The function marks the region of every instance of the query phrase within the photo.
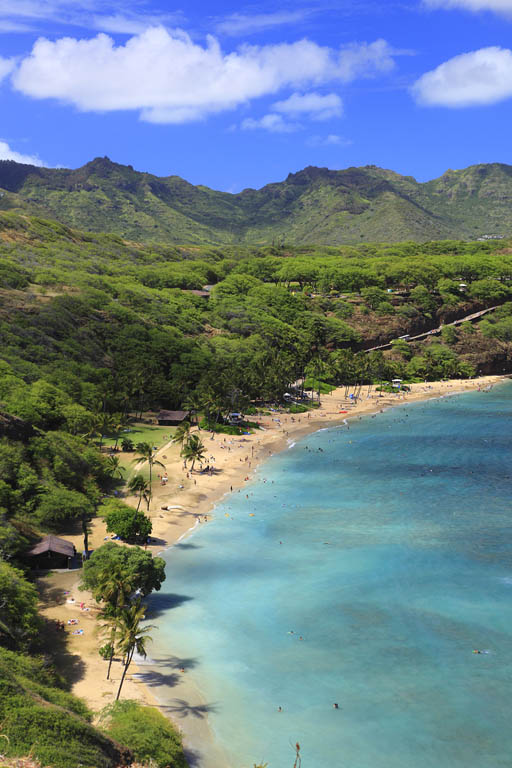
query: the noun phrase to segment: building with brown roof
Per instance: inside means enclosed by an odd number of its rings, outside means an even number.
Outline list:
[[[160,426],[179,426],[189,415],[189,411],[185,411],[181,410],[174,411],[162,410],[157,416],[157,421]]]
[[[49,535],[29,550],[26,555],[31,561],[31,568],[38,569],[68,568],[76,553],[76,549],[72,543],[53,535]]]

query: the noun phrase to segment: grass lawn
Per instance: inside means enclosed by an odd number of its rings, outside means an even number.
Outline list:
[[[328,394],[332,391],[336,389],[336,386],[327,383],[322,381],[319,382],[317,378],[309,377],[305,380],[304,387],[307,391],[313,389],[315,393],[318,391],[318,386],[320,382],[320,390],[321,394]]]
[[[134,445],[138,443],[145,442],[149,443],[152,447],[159,449],[168,442],[177,429],[176,427],[153,425],[137,421],[130,424],[127,428],[130,431],[123,431],[118,443],[120,449],[122,438],[126,437],[133,441]],[[140,473],[149,480],[149,470],[147,464],[142,467],[139,467],[133,463],[134,453],[119,451],[117,454],[121,465],[128,470],[123,477],[123,482],[126,483],[130,478],[133,473]],[[104,446],[109,447],[115,445],[115,437],[108,434],[104,436]]]
[[[175,432],[177,428],[168,426],[149,425],[141,422],[134,422],[127,428],[131,431],[123,431],[122,437],[126,436],[136,444],[142,442],[147,442],[159,448],[169,440]]]
[[[153,447],[159,449],[170,439],[176,430],[176,427],[162,426],[148,424],[141,422],[133,422],[126,429],[122,431],[118,441],[118,446],[120,449],[122,440],[125,437],[129,438],[135,444],[145,442],[149,443]],[[103,443],[104,447],[114,446],[115,442],[115,436],[108,434],[104,434]]]

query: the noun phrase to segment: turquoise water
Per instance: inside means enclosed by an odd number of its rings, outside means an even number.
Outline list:
[[[512,765],[512,730],[510,720],[512,664],[512,382],[485,393],[473,393],[398,408],[340,427],[318,432],[262,465],[245,493],[230,495],[216,510],[215,521],[201,527],[181,545],[167,552],[167,582],[152,603],[158,615],[153,657],[164,660],[172,652],[191,661],[189,672],[211,709],[208,716],[217,741],[225,748],[230,768],[251,768],[255,762],[267,761],[270,768],[292,768],[292,743],[300,742],[304,768],[468,768],[497,768]]]

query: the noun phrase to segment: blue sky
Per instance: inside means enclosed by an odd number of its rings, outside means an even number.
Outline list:
[[[440,176],[446,169],[493,161],[512,163],[512,0],[302,0],[254,3],[190,0],[184,5],[155,0],[0,0],[0,159],[14,159],[54,166],[77,167],[97,156],[109,156],[112,160],[163,176],[177,174],[194,183],[233,192],[279,180],[310,164],[334,169],[373,164],[424,180]]]

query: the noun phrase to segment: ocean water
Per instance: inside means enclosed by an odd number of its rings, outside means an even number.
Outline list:
[[[231,494],[216,508],[215,519],[166,553],[167,581],[151,603],[158,624],[152,656],[163,661],[172,653],[188,660],[188,673],[203,693],[214,738],[225,749],[226,761],[220,764],[205,756],[197,762],[201,768],[249,768],[263,760],[272,768],[293,768],[295,741],[301,744],[302,768],[510,768],[512,764],[512,729],[510,725],[512,658],[512,381],[485,393],[476,392],[397,408],[338,427],[317,432],[262,465],[242,493]]]

